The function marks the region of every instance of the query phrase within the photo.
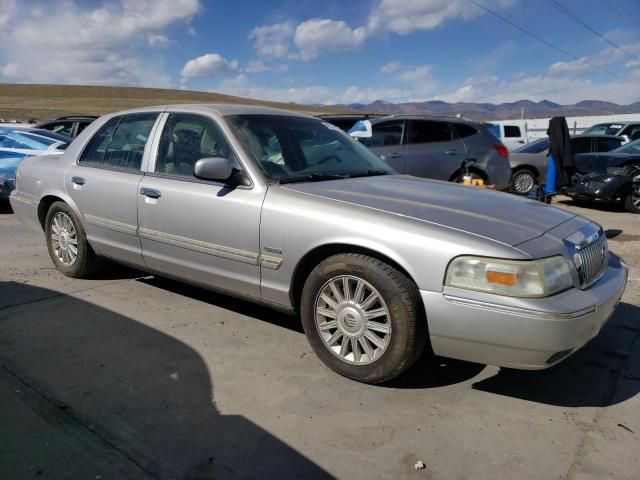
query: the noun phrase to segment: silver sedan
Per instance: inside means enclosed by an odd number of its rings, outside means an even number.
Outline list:
[[[87,127],[61,156],[27,158],[20,163],[11,203],[19,219],[44,234],[53,264],[71,278],[91,276],[103,256],[159,275],[165,275],[300,314],[309,342],[322,361],[342,375],[368,383],[384,382],[400,374],[416,360],[428,343],[435,354],[471,361],[525,369],[545,368],[567,357],[599,332],[622,296],[628,272],[622,260],[608,253],[606,239],[600,227],[581,217],[530,200],[496,192],[396,174],[385,162],[335,127],[318,119],[278,110],[228,105],[189,105],[138,109],[104,116]]]

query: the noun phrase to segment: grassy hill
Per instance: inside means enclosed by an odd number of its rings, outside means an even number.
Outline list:
[[[333,107],[328,108],[295,104],[263,101],[214,93],[150,88],[91,86],[21,84],[0,84],[0,118],[26,121],[30,119],[44,120],[64,115],[83,114],[101,115],[106,113],[143,106],[179,103],[234,103],[267,106],[310,113],[333,113],[350,111],[343,108]]]

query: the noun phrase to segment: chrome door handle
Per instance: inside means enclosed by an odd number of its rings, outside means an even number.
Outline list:
[[[86,183],[84,178],[77,176],[73,176],[71,180],[72,182],[73,183],[77,185],[83,185]]]
[[[446,153],[444,154],[451,155],[458,155],[460,152],[456,150],[448,150],[444,152]]]
[[[396,159],[394,158],[399,158],[403,156],[401,153],[394,152],[389,155],[389,158]]]
[[[153,189],[145,188],[141,188],[140,190],[140,194],[147,196],[147,197],[156,199],[161,197],[161,192],[158,191]]]

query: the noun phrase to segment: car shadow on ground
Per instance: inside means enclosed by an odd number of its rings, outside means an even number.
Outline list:
[[[46,405],[56,405],[65,421],[45,418],[52,425],[63,424],[66,433],[80,437],[90,431],[104,447],[106,455],[117,458],[112,468],[118,469],[118,459],[124,466],[138,468],[141,478],[175,478],[188,479],[223,478],[330,478],[329,474],[293,448],[242,416],[220,414],[215,405],[214,380],[199,354],[189,346],[161,332],[117,313],[70,296],[23,284],[4,282],[0,284],[0,296],[22,290],[22,296],[47,299],[0,310],[0,367],[25,384],[23,390],[36,391]],[[9,447],[3,453],[2,469],[11,473],[5,478],[31,478],[38,471],[46,473],[47,478],[58,478],[74,471],[74,452],[67,452],[44,467],[41,449],[36,445],[28,445],[35,432],[24,435],[11,435],[8,430],[0,429],[0,444]],[[12,412],[0,408],[1,425],[10,425]],[[75,472],[85,477],[93,472]]]
[[[540,403],[566,407],[604,407],[620,403],[635,396],[640,390],[640,378],[637,365],[633,365],[630,361],[640,351],[640,307],[627,303],[621,303],[607,325],[601,330],[600,334],[580,350],[559,364],[546,370],[532,371],[502,369],[494,376],[473,384],[474,389]]]
[[[473,384],[474,389],[536,402],[569,407],[586,406],[605,406],[618,403],[631,397],[640,391],[640,381],[625,379],[623,370],[626,360],[633,352],[623,351],[630,344],[636,350],[640,349],[640,342],[630,343],[630,339],[640,337],[640,308],[623,302],[598,336],[572,356],[550,369],[538,371],[515,370],[503,368],[496,375]],[[415,364],[399,377],[382,385],[383,388],[409,389],[428,389],[458,384],[472,379],[485,369],[485,365],[435,356],[428,347]],[[270,308],[214,292],[177,281],[153,276],[148,276],[137,280],[150,285],[247,316],[300,333],[304,334],[299,316],[286,314]],[[625,383],[617,390],[618,381]]]

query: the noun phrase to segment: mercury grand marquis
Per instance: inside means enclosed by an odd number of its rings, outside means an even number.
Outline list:
[[[346,377],[373,384],[388,381],[408,368],[428,344],[436,355],[519,369],[541,369],[556,364],[596,336],[618,304],[626,285],[627,266],[609,251],[603,229],[586,218],[530,200],[498,192],[396,174],[382,159],[332,125],[315,118],[279,110],[233,105],[182,105],[138,109],[103,116],[84,130],[62,155],[26,158],[18,165],[16,187],[9,200],[19,219],[44,235],[55,267],[68,277],[89,277],[105,258],[299,314],[312,349],[326,365]]]

